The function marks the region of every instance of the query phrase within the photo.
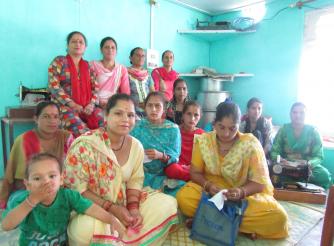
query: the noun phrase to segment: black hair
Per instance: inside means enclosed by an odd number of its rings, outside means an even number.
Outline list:
[[[47,160],[54,160],[58,165],[60,173],[62,172],[62,164],[58,158],[54,155],[46,152],[44,152],[32,156],[28,162],[27,167],[25,171],[25,176],[27,180],[29,177],[30,171],[32,166],[36,163],[40,161]]]
[[[106,42],[110,40],[115,44],[116,49],[117,51],[117,43],[114,38],[108,36],[108,37],[103,38],[100,43],[100,49],[102,49],[105,43]]]
[[[106,114],[109,114],[110,110],[116,106],[117,102],[121,100],[124,101],[131,101],[134,105],[134,102],[132,98],[127,94],[123,93],[118,93],[116,94],[115,94],[109,98],[106,107]]]
[[[232,102],[228,101],[229,102],[223,102],[218,105],[216,109],[216,114],[214,122],[216,123],[226,117],[232,117],[234,123],[239,124],[241,115],[240,109],[238,105]]]
[[[136,51],[137,50],[143,50],[143,48],[139,47],[135,47],[137,48],[133,48],[130,53],[130,57],[132,57]],[[130,59],[130,64],[132,64],[132,62]]]
[[[150,92],[147,96],[144,102],[144,104],[145,108],[150,98],[155,96],[159,97],[161,101],[163,103],[163,107],[164,111],[166,108],[166,104],[167,102],[165,97],[164,94],[158,91],[152,91],[154,92]]]
[[[171,53],[172,53],[174,59],[174,53],[170,50],[165,50],[162,54],[162,59],[161,57],[162,61],[166,53],[170,52]]]
[[[250,99],[247,104],[247,109],[248,109],[255,103],[263,104],[261,100],[258,98],[254,97]]]
[[[70,41],[73,36],[73,35],[78,34],[82,36],[84,40],[85,44],[86,47],[88,45],[87,40],[84,34],[78,31],[72,31],[72,32],[68,34],[66,39],[67,41],[67,45],[69,45]]]
[[[200,104],[195,101],[191,100],[190,100],[188,101],[184,104],[184,106],[182,112],[182,114],[185,114],[189,107],[194,106],[199,108],[201,112],[201,108]]]
[[[60,114],[60,110],[59,105],[54,102],[50,101],[42,101],[38,103],[35,110],[35,116],[38,118],[41,114],[44,109],[49,106],[55,106]]]
[[[296,102],[291,106],[290,113],[295,109],[293,108],[300,106],[304,108],[305,110],[306,106],[304,103],[300,102]]]
[[[180,78],[179,78],[175,80],[173,86],[173,92],[175,92],[176,87],[179,83],[184,82],[186,85],[187,87],[186,81],[184,79]]]

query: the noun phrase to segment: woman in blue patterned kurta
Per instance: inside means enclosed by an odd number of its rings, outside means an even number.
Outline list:
[[[180,180],[168,179],[164,171],[167,166],[178,161],[181,149],[181,138],[179,129],[177,125],[163,118],[165,107],[165,97],[159,92],[150,92],[145,101],[145,110],[147,117],[138,122],[131,133],[131,135],[137,138],[142,144],[145,150],[144,167],[145,175],[144,186],[148,185],[155,189],[161,189],[165,194],[175,195],[178,190],[185,182]]]

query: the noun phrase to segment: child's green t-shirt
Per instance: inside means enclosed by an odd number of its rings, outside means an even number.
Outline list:
[[[19,244],[23,246],[30,245],[64,245],[67,241],[67,228],[70,218],[70,214],[73,210],[81,214],[85,212],[93,203],[89,200],[81,196],[79,192],[68,189],[61,188],[58,192],[55,201],[50,206],[46,206],[39,204],[35,207],[19,225],[21,233],[20,235]],[[8,213],[8,212],[23,202],[30,193],[27,191],[20,191],[13,194],[8,201],[7,208],[3,214],[3,219]]]

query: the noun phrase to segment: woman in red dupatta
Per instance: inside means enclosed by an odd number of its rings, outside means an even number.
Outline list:
[[[60,107],[65,127],[72,132],[76,137],[90,129],[95,129],[104,125],[104,122],[101,109],[95,107],[96,97],[98,88],[93,70],[89,66],[88,62],[82,59],[82,57],[86,48],[86,38],[82,33],[75,31],[69,34],[67,38],[67,56],[59,56],[55,58],[49,67],[48,73],[49,75],[49,87],[53,101],[55,101]]]
[[[163,93],[168,101],[172,100],[173,94],[173,86],[175,81],[179,76],[179,74],[174,70],[172,68],[174,61],[174,55],[172,51],[168,50],[167,50],[163,52],[162,57],[163,67],[160,67],[153,70],[151,74],[154,82],[154,86],[156,91],[159,91]]]
[[[23,182],[27,165],[31,157],[42,152],[47,152],[56,156],[59,160],[63,161],[68,150],[73,140],[71,133],[65,130],[59,129],[60,121],[60,116],[59,107],[54,102],[46,101],[38,104],[36,108],[35,117],[37,127],[22,134],[17,137],[11,149],[10,156],[6,168],[2,186],[0,192],[0,208],[5,208],[10,194],[18,190],[25,189]]]

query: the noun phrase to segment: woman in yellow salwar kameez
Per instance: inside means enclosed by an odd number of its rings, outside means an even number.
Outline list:
[[[202,191],[206,191],[212,196],[222,189],[228,190],[224,193],[227,199],[236,201],[242,199],[248,199],[248,206],[244,214],[240,228],[240,232],[248,234],[253,238],[259,237],[266,238],[282,238],[287,237],[288,233],[287,215],[284,209],[273,197],[273,187],[270,180],[265,156],[260,143],[252,134],[243,134],[238,131],[240,119],[240,109],[236,104],[229,102],[223,102],[217,108],[216,117],[214,123],[214,131],[197,136],[194,141],[191,169],[191,181],[186,184],[176,195],[180,209],[186,216],[193,217],[200,201]]]
[[[172,225],[177,223],[177,204],[176,199],[157,191],[149,190],[143,193],[144,172],[143,168],[144,148],[138,140],[128,135],[135,123],[135,108],[132,99],[127,94],[116,94],[109,99],[106,108],[106,117],[107,125],[105,130],[101,128],[84,134],[75,140],[68,153],[65,163],[64,182],[67,187],[77,190],[85,197],[91,200],[109,212],[116,216],[123,225],[126,232],[121,239],[121,245],[162,245]],[[68,233],[70,245],[115,245],[115,237],[110,226],[86,215],[76,215],[71,221],[68,227]]]

